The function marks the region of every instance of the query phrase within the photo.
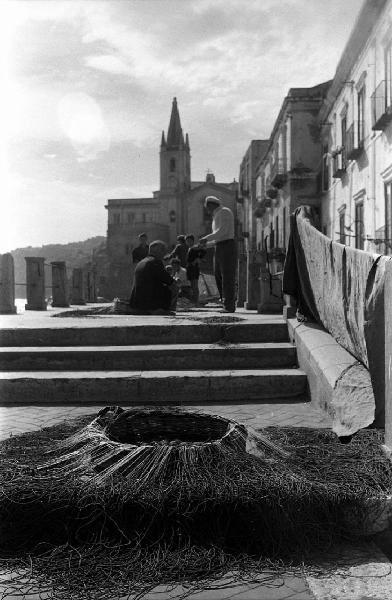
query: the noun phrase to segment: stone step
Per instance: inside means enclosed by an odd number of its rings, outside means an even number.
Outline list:
[[[112,346],[98,347],[94,346],[78,347],[18,347],[0,348],[0,371],[35,371],[64,370],[68,371],[95,370],[141,370],[145,371],[162,370],[230,369],[250,369],[296,367],[296,348],[289,342],[276,342],[278,343],[206,344],[152,345],[138,346]]]
[[[163,324],[150,324],[143,320],[137,324],[127,325],[122,322],[121,326],[112,326],[106,321],[101,321],[97,325],[97,320],[93,319],[87,323],[74,325],[70,322],[64,324],[65,319],[51,319],[50,326],[38,328],[25,327],[5,328],[0,331],[0,347],[39,347],[103,346],[119,346],[163,344],[215,343],[222,340],[230,343],[259,342],[289,342],[287,323],[281,317],[262,322],[211,323],[179,322],[170,322]]]
[[[305,401],[307,386],[306,376],[300,369],[273,369],[241,370],[170,371],[92,371],[88,372],[72,371],[55,372],[51,371],[5,372],[0,374],[0,404],[59,404],[84,404],[168,404],[224,402],[278,402],[294,400]]]

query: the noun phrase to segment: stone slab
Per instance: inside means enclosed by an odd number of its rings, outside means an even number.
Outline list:
[[[97,371],[84,372],[50,371],[2,372],[0,380],[0,404],[60,404],[65,402],[76,403],[116,404],[131,403],[194,403],[220,401],[248,400],[264,401],[270,399],[303,397],[306,386],[306,375],[298,369],[259,369],[261,370],[201,371]]]
[[[307,582],[311,591],[317,600],[389,600],[392,596],[392,566],[389,560],[380,549],[373,544],[367,544],[341,552],[340,567],[333,567],[334,562],[332,558],[330,565],[325,564],[325,573],[321,573],[317,576],[307,576]]]
[[[0,348],[0,370],[6,371],[33,370],[121,370],[138,369],[142,370],[207,369],[214,365],[214,369],[263,368],[279,368],[296,366],[296,349],[291,343],[279,342],[277,343],[209,344],[194,344],[164,345],[160,344],[131,346],[28,347],[12,347]]]
[[[362,427],[369,425],[374,420],[374,404],[372,397],[370,377],[366,369],[348,352],[338,344],[330,334],[316,324],[310,323],[301,323],[294,319],[288,319],[289,338],[296,344],[298,362],[300,367],[307,375],[309,391],[311,402],[326,411],[333,419],[333,428],[337,435],[347,435]],[[349,391],[345,385],[349,380],[354,386],[356,379],[360,388],[357,394],[355,406],[349,395]],[[370,385],[370,392],[366,388]]]
[[[74,321],[72,318],[52,319],[50,323],[54,327],[33,327],[3,328],[0,332],[0,346],[4,347],[27,346],[78,346],[131,345],[166,344],[203,343],[212,343],[222,340],[235,343],[244,342],[288,342],[287,325],[282,321],[268,321],[227,324],[208,324],[191,321],[186,322],[146,323],[142,320],[138,323],[127,323],[126,318],[120,325],[110,326],[110,320],[98,320],[94,318],[90,322],[88,317]]]

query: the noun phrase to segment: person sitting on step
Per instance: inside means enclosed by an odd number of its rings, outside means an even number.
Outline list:
[[[150,243],[148,255],[137,264],[135,270],[133,287],[131,292],[130,305],[132,310],[139,314],[151,314],[155,315],[164,314],[174,314],[178,293],[178,287],[174,279],[167,271],[164,266],[163,259],[167,250],[166,244],[163,241],[157,240]]]

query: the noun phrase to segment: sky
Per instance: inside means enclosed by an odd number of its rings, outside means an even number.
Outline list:
[[[1,20],[2,100],[1,111],[3,184],[0,253],[22,246],[72,242],[106,234],[107,212],[104,207],[108,198],[150,197],[159,187],[159,147],[162,129],[167,131],[173,96],[177,97],[183,131],[189,133],[192,161],[192,180],[204,180],[208,169],[214,173],[217,181],[231,181],[238,176],[240,162],[251,140],[268,138],[285,95],[290,87],[309,87],[332,78],[363,0],[135,0],[0,0]]]

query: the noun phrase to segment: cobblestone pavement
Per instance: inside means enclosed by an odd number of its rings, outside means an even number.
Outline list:
[[[186,405],[185,410],[199,410],[223,416],[238,421],[256,429],[272,425],[287,425],[311,427],[327,427],[331,424],[329,418],[307,403],[261,404],[242,404],[228,405],[216,404],[205,406],[200,405],[194,406]],[[86,414],[96,414],[103,406],[32,406],[6,407],[2,406],[0,410],[0,440],[5,439],[10,436],[47,427],[68,419]]]

